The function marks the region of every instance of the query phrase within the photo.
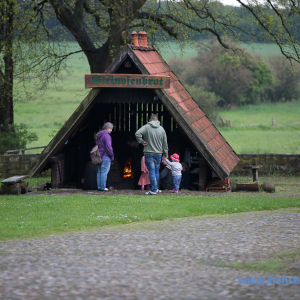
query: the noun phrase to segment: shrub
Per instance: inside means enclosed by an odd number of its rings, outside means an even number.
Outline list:
[[[28,131],[28,127],[26,124],[22,123],[20,124],[6,124],[6,126],[3,124],[0,125],[0,133],[1,131],[0,140],[0,152],[10,150],[26,148],[26,145],[31,142],[39,140],[38,139],[38,137],[36,133]]]
[[[266,101],[275,102],[285,102],[299,99],[300,91],[300,66],[297,62],[293,64],[283,56],[275,55],[270,56],[268,61],[273,71],[274,77],[274,84],[272,88],[265,90],[263,96]]]
[[[210,120],[216,125],[217,125],[218,112],[217,111],[217,103],[221,102],[221,101],[220,97],[216,95],[212,92],[208,92],[206,91],[201,87],[195,87],[194,85],[190,86],[189,85],[185,85],[185,86],[194,99],[198,105]]]
[[[244,50],[229,42],[232,48],[239,49],[235,51],[225,49],[216,42],[209,41],[203,44],[199,44],[197,57],[180,61],[176,59],[171,59],[170,64],[184,84],[193,85],[200,87],[207,91],[212,92],[219,97],[218,106],[238,105],[246,103],[253,103],[260,99],[260,92],[266,88],[270,88],[273,84],[273,76],[272,71],[268,64],[259,55],[252,56]]]

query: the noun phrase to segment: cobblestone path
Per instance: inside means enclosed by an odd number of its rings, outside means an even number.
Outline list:
[[[300,285],[277,285],[239,284],[237,278],[244,277],[260,277],[269,278],[270,273],[241,270],[225,267],[224,264],[250,262],[272,257],[273,253],[299,251],[300,247],[300,211],[291,209],[268,212],[255,212],[222,216],[211,216],[177,219],[158,222],[148,222],[104,228],[90,232],[84,232],[52,236],[44,238],[0,242],[0,299],[70,299],[74,300],[99,299],[248,299],[300,299]],[[300,273],[296,276],[272,273],[272,277],[300,277]],[[298,260],[298,270],[300,265]]]

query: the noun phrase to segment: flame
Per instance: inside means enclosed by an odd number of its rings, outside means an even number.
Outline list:
[[[130,157],[125,163],[123,173],[123,177],[126,178],[133,178],[132,172],[132,168],[131,159]]]

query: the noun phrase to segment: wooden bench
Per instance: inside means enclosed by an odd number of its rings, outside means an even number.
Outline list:
[[[24,179],[30,176],[28,175],[18,175],[6,179],[0,182],[3,184],[1,185],[0,194],[7,195],[11,195],[9,194],[16,195],[20,195],[21,193],[24,194],[28,192],[28,182],[26,181],[21,181]]]

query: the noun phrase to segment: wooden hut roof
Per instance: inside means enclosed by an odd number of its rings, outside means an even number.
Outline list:
[[[166,108],[215,172],[223,179],[227,177],[239,161],[238,157],[234,151],[210,120],[203,112],[168,65],[157,51],[153,47],[149,47],[130,45],[126,45],[118,56],[105,73],[114,73],[123,62],[129,56],[132,61],[142,74],[155,75],[170,76],[170,89],[155,89],[156,93]],[[28,174],[31,176],[40,172],[52,156],[57,154],[57,149],[61,147],[70,135],[74,133],[81,119],[88,111],[90,105],[101,89],[92,89],[87,96],[52,140],[36,160]]]

